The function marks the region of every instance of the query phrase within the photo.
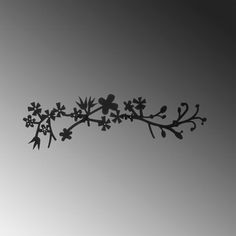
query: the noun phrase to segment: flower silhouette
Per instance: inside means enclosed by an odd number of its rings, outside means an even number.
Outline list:
[[[43,120],[46,119],[48,120],[46,121],[48,124],[51,119],[54,121],[55,121],[55,113],[53,109],[51,112],[49,110],[45,110],[45,114],[42,116]]]
[[[41,129],[39,131],[43,133],[45,136],[49,131],[50,133],[50,129],[49,125],[43,125],[45,124],[41,125]]]
[[[112,110],[117,110],[118,108],[118,104],[114,103],[113,102],[115,98],[116,97],[112,94],[109,94],[106,99],[102,98],[103,97],[99,98],[98,102],[102,105],[102,112],[104,115],[108,114],[110,108]]]
[[[122,116],[120,114],[120,110],[118,110],[117,109],[116,114],[112,112],[110,115],[110,117],[113,117],[112,121],[115,123],[117,122],[120,123],[122,122]]]
[[[56,104],[57,108],[55,108],[54,107],[53,112],[58,114],[55,116],[60,117],[62,116],[60,115],[64,116],[62,115],[66,115],[65,114],[64,110],[66,109],[64,105],[61,106],[61,103],[59,102],[57,103]]]
[[[109,119],[106,120],[106,117],[104,116],[103,115],[102,120],[97,124],[100,126],[102,126],[102,131],[107,131],[105,130],[110,129],[111,126],[109,124],[111,123]]]
[[[145,103],[146,105],[146,99],[142,99],[142,97],[137,98],[139,99],[133,99],[133,103],[138,104],[134,107],[138,110],[142,110],[146,107]]]
[[[81,116],[82,111],[81,110],[77,110],[77,108],[73,108],[73,113],[70,114],[71,117],[75,119],[73,120],[76,121],[79,119],[77,118],[82,118],[82,114]]]
[[[33,119],[31,115],[28,115],[27,118],[23,118],[23,121],[27,122],[26,123],[25,125],[28,129],[29,125],[30,127],[34,127],[35,121],[34,117]]]
[[[35,116],[40,114],[42,110],[41,107],[41,106],[38,102],[37,104],[34,102],[32,102],[31,105],[31,107],[28,107],[28,111],[30,112],[33,111],[32,115]]]
[[[63,131],[64,132],[62,132],[58,135],[62,136],[62,141],[66,140],[64,139],[69,139],[69,141],[72,137],[71,138],[72,131],[71,131],[68,129],[64,128]]]
[[[131,101],[127,101],[129,102],[124,102],[125,108],[123,109],[130,111],[131,112],[132,111],[134,106]]]

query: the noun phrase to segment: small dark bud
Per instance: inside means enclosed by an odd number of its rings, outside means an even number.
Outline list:
[[[166,133],[163,129],[161,133],[161,134],[164,139],[166,137]]]
[[[167,109],[167,106],[163,106],[160,110],[160,113],[165,113]]]

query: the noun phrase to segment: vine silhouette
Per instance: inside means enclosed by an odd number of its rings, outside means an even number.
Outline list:
[[[198,116],[199,110],[199,105],[195,105],[196,111],[190,116],[186,117],[189,110],[189,105],[186,103],[181,103],[177,110],[177,118],[167,124],[158,123],[153,121],[154,118],[158,118],[164,120],[166,117],[167,106],[162,106],[157,113],[153,114],[145,115],[144,111],[146,107],[146,99],[139,97],[132,100],[126,101],[123,103],[125,112],[122,113],[117,103],[114,102],[115,98],[114,94],[109,94],[106,98],[100,97],[96,103],[95,98],[87,97],[83,100],[80,96],[78,101],[76,101],[77,107],[74,107],[72,112],[66,113],[66,107],[59,102],[56,103],[56,107],[49,110],[45,110],[43,113],[40,103],[32,102],[28,108],[29,116],[22,118],[27,128],[36,126],[35,136],[28,142],[33,144],[33,150],[36,146],[40,150],[40,134],[49,135],[48,148],[51,146],[52,139],[57,140],[53,131],[51,123],[59,118],[66,117],[70,118],[75,122],[67,128],[63,128],[62,132],[58,133],[62,141],[69,140],[72,138],[72,130],[77,126],[84,123],[90,127],[91,123],[95,123],[100,127],[102,131],[108,131],[111,127],[112,123],[116,123],[119,124],[125,120],[133,121],[138,120],[146,123],[152,137],[155,138],[154,131],[154,127],[158,128],[162,137],[165,138],[167,131],[171,132],[179,139],[183,139],[183,130],[178,130],[178,128],[184,124],[191,124],[190,131],[194,131],[197,126],[197,121],[200,121],[203,126],[207,119]],[[94,114],[100,112],[100,119],[95,118]]]

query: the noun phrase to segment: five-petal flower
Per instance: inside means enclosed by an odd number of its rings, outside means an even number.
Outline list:
[[[142,99],[142,97],[137,98],[139,99],[133,99],[133,103],[137,104],[135,107],[136,109],[141,111],[142,110],[146,107],[145,103],[146,105],[146,99]]]
[[[111,123],[109,119],[105,119],[107,118],[104,116],[100,117],[102,118],[101,122],[100,120],[98,124],[100,126],[102,126],[102,131],[107,131],[105,130],[110,129],[111,126],[109,124]]]
[[[38,102],[37,105],[34,101],[33,103],[32,101],[31,106],[28,107],[28,111],[31,112],[32,111],[33,112],[32,115],[35,116],[40,114],[42,110],[41,107],[41,106]]]
[[[60,117],[64,115],[65,115],[64,109],[65,110],[66,109],[64,105],[60,105],[62,104],[59,102],[57,103],[56,104],[57,108],[55,108],[54,107],[53,112],[58,114],[55,116]]]
[[[74,108],[73,111],[74,112],[69,115],[73,118],[74,118],[74,121],[77,121],[79,119],[77,118],[82,118],[82,114],[81,116],[82,111],[79,109],[79,110],[76,108]]]
[[[62,141],[66,140],[64,139],[69,139],[69,141],[72,137],[71,138],[72,131],[71,131],[68,129],[64,128],[63,130],[64,131],[59,134],[62,138]]]
[[[125,108],[124,109],[129,111],[132,112],[133,110],[134,104],[133,106],[132,101],[127,101],[129,102],[124,102]]]
[[[109,94],[106,99],[102,98],[101,96],[98,101],[100,105],[101,103],[102,107],[102,113],[105,115],[107,115],[110,109],[111,110],[117,110],[118,108],[118,104],[114,103],[113,102],[115,98],[116,97],[112,94]]]
[[[122,117],[124,116],[120,115],[120,110],[118,110],[117,109],[116,114],[112,112],[110,115],[110,117],[113,117],[112,121],[115,123],[117,122],[120,123],[122,122]]]
[[[38,130],[41,132],[45,135],[50,132],[50,128],[49,125],[44,125],[44,124],[40,126],[42,127]]]
[[[53,109],[51,112],[49,110],[45,110],[45,114],[42,116],[43,120],[46,119],[48,120],[45,122],[49,123],[51,119],[54,121],[55,121],[55,113]]]
[[[25,125],[28,129],[29,125],[30,127],[34,127],[35,121],[34,117],[33,119],[31,115],[28,115],[27,118],[23,118],[23,121],[27,122],[26,123]]]

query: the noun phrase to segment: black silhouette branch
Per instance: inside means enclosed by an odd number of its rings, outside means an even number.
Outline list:
[[[165,120],[166,116],[167,106],[162,106],[158,112],[154,114],[145,115],[144,110],[146,107],[146,100],[141,97],[135,98],[124,103],[124,113],[121,113],[118,104],[114,102],[115,97],[113,94],[109,94],[106,99],[102,97],[98,99],[98,103],[95,103],[95,98],[87,97],[84,100],[79,97],[79,101],[76,101],[77,107],[74,107],[72,112],[66,114],[66,107],[59,102],[56,103],[56,107],[51,110],[46,110],[43,112],[39,103],[32,102],[28,109],[30,113],[27,117],[23,118],[26,127],[37,127],[33,139],[28,143],[33,143],[33,150],[36,146],[40,149],[40,134],[49,135],[48,148],[51,146],[52,139],[57,140],[54,134],[51,123],[59,118],[65,117],[69,117],[74,120],[73,124],[67,128],[64,128],[59,134],[62,141],[72,139],[72,130],[77,126],[85,123],[89,127],[93,123],[98,125],[102,131],[106,131],[111,128],[111,124],[115,123],[119,124],[125,120],[130,120],[131,122],[138,120],[146,123],[150,132],[152,137],[155,138],[154,132],[153,130],[155,127],[159,129],[163,138],[166,138],[166,131],[173,133],[177,138],[182,139],[183,137],[183,130],[178,130],[179,127],[185,124],[190,124],[191,126],[190,130],[193,131],[197,128],[197,122],[200,121],[202,125],[206,122],[206,118],[203,118],[198,115],[199,111],[199,105],[196,105],[196,110],[194,114],[186,118],[190,106],[186,103],[181,103],[177,110],[178,115],[177,118],[168,124],[163,124],[159,122],[153,122],[154,118]],[[98,112],[102,113],[99,119],[92,116]]]

